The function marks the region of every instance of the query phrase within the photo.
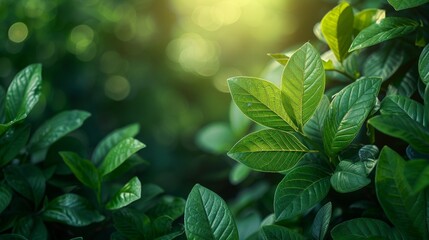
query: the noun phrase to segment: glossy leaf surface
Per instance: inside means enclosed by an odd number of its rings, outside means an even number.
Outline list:
[[[318,240],[322,240],[324,239],[328,229],[330,223],[332,212],[332,204],[333,203],[329,202],[320,208],[316,215],[312,225],[311,232],[314,239]]]
[[[71,152],[59,152],[63,160],[73,173],[78,180],[86,186],[93,189],[97,189],[100,187],[101,181],[98,171],[91,161],[81,158],[78,154]]]
[[[137,177],[133,177],[130,181],[125,184],[112,198],[106,205],[106,209],[113,210],[118,209],[126,206],[139,199],[140,199],[141,195],[141,184],[138,178]]]
[[[366,170],[365,166],[363,162],[358,162],[354,163],[349,161],[341,161],[338,165],[336,170],[334,174],[332,175],[330,179],[332,187],[338,192],[344,193],[351,192],[358,190],[368,185],[371,181],[366,175]]]
[[[423,82],[427,85],[429,84],[429,45],[428,43],[422,51],[419,58],[418,67],[420,76]]]

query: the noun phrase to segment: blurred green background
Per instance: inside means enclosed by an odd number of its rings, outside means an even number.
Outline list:
[[[228,77],[240,75],[260,76],[271,59],[265,54],[281,52],[297,44],[314,39],[313,26],[337,1],[290,0],[141,0],[1,0],[0,5],[1,34],[0,57],[0,80],[4,86],[9,83],[16,72],[31,63],[39,62],[43,64],[44,96],[30,117],[35,124],[63,109],[80,109],[91,112],[92,116],[74,136],[89,152],[102,137],[114,129],[138,121],[142,129],[139,139],[148,145],[140,154],[151,163],[139,175],[143,182],[157,183],[169,193],[185,197],[194,183],[200,182],[222,195],[233,189],[227,179],[228,170],[234,163],[223,154],[219,155],[209,153],[198,147],[195,140],[199,130],[210,123],[217,121],[227,121],[231,99],[225,82]]]

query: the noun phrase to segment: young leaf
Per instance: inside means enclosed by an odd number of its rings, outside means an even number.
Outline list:
[[[67,134],[76,129],[80,127],[83,123],[90,115],[90,113],[83,111],[73,110],[71,111],[65,111],[60,113],[48,120],[39,127],[34,133],[30,141],[30,148],[33,152],[42,149],[49,147],[53,143]]]
[[[147,235],[150,230],[151,221],[146,215],[138,213],[129,209],[125,208],[114,212],[113,217],[114,227],[123,235],[128,239],[145,239],[145,235]]]
[[[424,109],[422,104],[407,97],[398,95],[394,95],[392,96],[388,96],[383,99],[381,106],[380,111],[382,115],[387,115],[391,114],[396,115],[402,115],[410,117],[413,120],[421,124],[423,124],[424,113]]]
[[[117,168],[131,156],[141,149],[145,147],[145,145],[139,141],[133,138],[128,138],[120,142],[109,151],[101,165],[99,169],[100,175],[103,176],[111,172]]]
[[[262,239],[265,240],[281,240],[285,239],[292,240],[304,240],[305,238],[300,234],[285,227],[276,225],[268,225],[270,226],[266,226],[262,227],[261,231]]]
[[[368,120],[368,123],[379,131],[383,133],[403,140],[410,144],[414,149],[422,153],[429,153],[429,129],[425,128],[420,124],[415,121],[408,116],[404,115],[396,115],[390,114],[388,115],[382,115],[376,116]]]
[[[36,167],[32,165],[11,165],[6,168],[3,171],[6,180],[9,186],[17,192],[26,198],[34,202],[37,207],[45,194],[45,179],[43,173]]]
[[[301,131],[305,123],[311,118],[323,96],[325,85],[325,73],[320,55],[317,51],[310,43],[306,43],[293,54],[284,69],[282,77],[282,88],[281,93],[283,106],[287,114],[291,119],[295,126],[297,126],[299,131]]]
[[[324,121],[329,108],[329,100],[328,98],[325,94],[316,110],[316,111],[312,117],[304,126],[304,134],[313,141],[322,145],[323,145],[323,140],[322,142],[323,137],[322,135],[323,131]]]
[[[419,23],[413,20],[408,18],[396,17],[387,17],[377,22],[362,30],[356,37],[353,41],[350,47],[349,52],[375,45],[382,42],[399,37],[407,35],[417,29]]]
[[[405,57],[405,53],[402,47],[399,46],[399,44],[388,44],[386,45],[370,55],[366,60],[363,65],[363,75],[367,76],[371,76],[380,77],[384,81],[388,79],[399,69],[403,62]]]
[[[404,175],[412,189],[412,192],[415,194],[423,190],[427,187],[429,186],[429,164],[427,160],[423,159],[413,159],[412,161],[408,161],[405,166],[404,169]]]
[[[327,13],[323,18],[321,22],[321,29],[325,39],[330,48],[334,53],[338,61],[342,62],[346,58],[348,54],[348,49],[352,41],[353,33],[354,17],[352,8],[347,2],[343,2],[337,6]]]
[[[238,233],[236,225],[231,213],[223,199],[210,190],[198,184],[193,187],[186,202],[184,220],[185,218],[185,230],[187,238],[192,239],[211,239],[215,240],[238,239]]]
[[[261,171],[272,172],[281,172],[291,168],[297,164],[303,157],[306,153],[315,151],[310,150],[296,137],[292,133],[279,131],[271,129],[266,129],[248,135],[242,139],[228,152],[228,156],[240,162],[253,169]]]
[[[423,82],[427,85],[429,84],[429,44],[427,44],[424,48],[420,55],[418,65],[419,73],[421,78]]]
[[[381,220],[366,218],[357,218],[340,223],[332,229],[331,234],[333,240],[339,240],[362,239],[376,239],[397,240],[401,240],[405,239],[396,229],[392,228],[387,224]]]
[[[429,2],[428,0],[388,0],[389,4],[393,6],[397,11],[410,8],[416,7],[418,6]]]
[[[311,230],[312,235],[314,239],[318,240],[322,240],[324,239],[328,229],[330,223],[332,211],[332,206],[331,202],[329,202],[322,207],[321,207],[315,217]]]
[[[361,189],[367,185],[372,181],[368,178],[367,178],[365,166],[363,162],[359,162],[353,163],[349,161],[341,161],[337,166],[335,172],[330,179],[332,187],[338,192],[343,193],[352,192]]]
[[[40,96],[41,90],[41,64],[33,64],[28,66],[22,70],[15,76],[10,85],[7,91],[6,96],[5,108],[6,114],[6,122],[15,121],[13,122],[19,121],[27,117],[30,112],[38,101]]]
[[[92,207],[88,200],[78,195],[70,193],[67,193],[56,198],[47,204],[46,208],[43,212],[43,216],[44,220],[49,221],[59,222],[71,226],[79,227],[86,226],[92,223],[99,222],[104,220],[104,216]]]
[[[262,125],[272,128],[288,131],[296,130],[296,127],[286,113],[281,102],[281,92],[279,88],[272,83],[262,79],[247,77],[236,77],[228,79],[228,83],[231,94],[234,101],[244,114],[254,121]]]
[[[1,184],[0,182],[0,214],[2,213],[4,209],[6,209],[10,203],[12,199],[12,192],[5,184]]]
[[[94,190],[100,188],[101,180],[98,171],[91,161],[82,158],[77,154],[73,152],[60,152],[59,154],[78,180],[88,187]]]
[[[400,155],[388,147],[386,146],[381,150],[376,172],[375,182],[377,197],[386,215],[393,224],[402,232],[407,234],[410,238],[417,239],[427,239],[428,235],[426,227],[426,216],[422,211],[426,206],[425,197],[423,193],[412,195],[412,191],[405,178],[404,173],[405,162]]]
[[[124,207],[137,200],[140,199],[141,195],[141,184],[138,178],[137,177],[133,177],[130,181],[123,186],[112,198],[106,205],[106,209],[113,210],[118,209]]]
[[[373,9],[365,9],[357,13],[354,18],[354,29],[358,31],[358,32],[364,29],[380,20],[385,18],[385,10],[381,9],[375,9],[371,8]]]
[[[96,166],[98,166],[112,148],[120,142],[126,139],[127,138],[135,137],[138,133],[140,128],[138,124],[131,124],[116,130],[111,133],[101,140],[96,147],[94,151],[91,159]]]
[[[362,125],[374,106],[376,101],[376,97],[379,91],[381,84],[381,79],[370,77],[364,77],[351,84],[344,88],[336,95],[331,104],[325,119],[323,136],[325,149],[329,156],[333,156],[348,146],[353,140],[359,132]]]
[[[328,193],[330,187],[329,178],[330,174],[319,166],[308,165],[306,166],[302,166],[292,169],[277,186],[274,198],[274,210],[277,220],[290,219],[309,210],[320,201],[323,200]]]
[[[28,140],[30,133],[30,129],[28,125],[23,126],[13,127],[0,139],[0,167],[4,166],[14,159],[25,146]]]

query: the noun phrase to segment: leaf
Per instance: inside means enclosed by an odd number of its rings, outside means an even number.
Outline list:
[[[253,169],[261,171],[272,172],[281,172],[291,168],[297,164],[303,157],[306,153],[315,151],[310,150],[296,137],[292,133],[279,131],[271,129],[266,129],[248,135],[242,139],[228,152],[228,156]]]
[[[389,4],[393,6],[397,11],[400,10],[411,8],[424,4],[429,2],[428,0],[388,0]]]
[[[33,64],[28,66],[19,72],[17,74],[12,81],[7,91],[6,96],[5,109],[6,117],[6,121],[11,121],[15,122],[26,118],[33,108],[38,101],[41,93],[41,64]]]
[[[0,123],[3,123],[5,120],[5,99],[6,93],[3,87],[0,86]],[[0,134],[1,136],[1,132],[0,130]]]
[[[293,54],[284,69],[282,77],[282,88],[281,93],[283,106],[287,114],[291,119],[294,125],[298,127],[298,130],[302,131],[303,125],[311,118],[323,96],[323,94],[325,87],[325,73],[321,58],[317,51],[310,43],[306,43]]]
[[[19,234],[28,238],[28,239],[35,240],[44,240],[48,239],[48,231],[45,225],[41,219],[40,218],[32,217],[23,217],[15,222],[14,228],[13,231],[14,233]]]
[[[392,228],[384,222],[380,220],[368,218],[356,218],[341,223],[335,226],[331,231],[331,235],[334,240],[349,240],[374,239],[397,240],[401,240],[405,239],[396,229]]]
[[[10,203],[12,199],[12,191],[4,184],[0,183],[0,214],[7,208]]]
[[[137,172],[140,171],[139,165],[149,165],[149,162],[144,159],[138,155],[134,154],[117,168],[103,177],[103,181],[108,181],[117,179],[126,174],[129,174],[133,172]]]
[[[244,135],[249,129],[252,123],[250,119],[245,115],[243,113],[233,101],[231,101],[229,111],[229,119],[230,127],[232,131],[236,137],[240,137]]]
[[[404,175],[407,181],[411,187],[412,189],[412,193],[414,194],[418,193],[422,191],[429,186],[429,165],[427,160],[423,159],[417,159],[409,161],[405,164],[404,171]]]
[[[113,219],[114,227],[123,235],[128,239],[145,239],[145,235],[148,234],[151,222],[149,218],[145,215],[137,212],[126,208],[119,211],[115,211],[113,215]]]
[[[429,130],[425,128],[420,124],[413,120],[409,117],[404,115],[393,115],[382,115],[376,116],[368,120],[368,123],[379,131],[383,133],[403,140],[410,144],[414,149],[420,152],[425,153],[429,153]]]
[[[6,168],[3,171],[6,180],[9,186],[17,192],[26,198],[34,202],[37,207],[45,194],[45,179],[43,173],[36,167],[32,165],[11,165]]]
[[[429,84],[427,84],[425,90],[424,95],[423,99],[424,97],[424,117],[423,124],[425,127],[429,127]]]
[[[239,163],[237,163],[233,168],[230,173],[229,177],[229,181],[234,185],[236,185],[244,181],[252,171],[251,168],[250,168],[243,164]]]
[[[371,181],[366,175],[366,170],[365,166],[363,162],[359,162],[353,163],[349,161],[342,161],[338,164],[334,173],[330,179],[332,187],[338,192],[343,193],[353,192],[362,188],[369,184]]]
[[[423,82],[427,85],[429,84],[429,44],[427,44],[422,51],[419,58],[418,67],[419,73],[421,78]]]
[[[80,127],[83,123],[90,115],[90,113],[83,111],[75,110],[70,111],[64,111],[60,113],[43,123],[34,133],[30,141],[30,148],[33,152],[38,150],[43,149],[48,147],[59,139],[71,132]]]
[[[281,92],[279,88],[272,83],[262,79],[247,77],[236,77],[228,79],[228,84],[233,99],[236,104],[244,114],[254,121],[265,126],[286,131],[291,131],[296,129],[291,120],[287,115],[281,103]]]
[[[111,172],[117,168],[132,155],[141,149],[145,147],[145,145],[139,141],[133,138],[127,138],[120,142],[109,151],[101,165],[99,169],[100,175],[103,176]]]
[[[325,149],[329,156],[333,156],[348,146],[353,140],[359,132],[362,125],[374,106],[376,101],[376,97],[379,91],[381,84],[381,79],[370,77],[364,77],[360,79],[342,89],[335,97],[332,101],[325,119],[323,136]]]
[[[141,184],[138,178],[137,177],[133,177],[130,181],[123,186],[112,198],[106,205],[106,209],[113,210],[118,209],[124,207],[137,200],[140,199],[141,195]]]
[[[328,229],[330,223],[332,211],[332,204],[333,203],[329,202],[320,208],[316,215],[311,228],[311,232],[314,239],[318,240],[322,240],[324,239]]]
[[[108,153],[111,149],[119,143],[127,138],[135,137],[138,133],[140,128],[138,124],[131,124],[114,131],[101,140],[96,147],[91,158],[91,159],[96,166],[98,166]]]
[[[388,87],[387,95],[401,95],[405,96],[410,97],[414,94],[417,89],[418,82],[419,80],[417,68],[412,67],[406,72],[404,76],[391,84]]]
[[[275,53],[273,54],[271,53],[267,54],[280,64],[284,66],[286,65],[290,58],[290,56],[285,55],[287,54],[279,53]]]
[[[305,238],[300,234],[285,227],[276,225],[270,225],[268,226],[263,226],[261,230],[262,239],[265,240],[281,240],[285,239],[292,240],[304,240]]]
[[[97,169],[91,161],[82,158],[77,154],[73,152],[59,152],[60,155],[66,164],[73,173],[78,180],[86,186],[90,188],[95,190],[100,188],[101,182],[100,176]]]
[[[228,151],[233,145],[236,140],[229,125],[225,123],[213,123],[201,129],[198,133],[196,138],[196,142],[198,146],[208,152],[215,154],[222,154]]]
[[[424,115],[424,110],[423,105],[407,97],[398,95],[393,96],[388,96],[383,99],[381,106],[380,112],[384,115],[391,115],[389,114],[397,115],[402,115],[410,117],[413,120],[423,125],[424,119],[423,121]]]
[[[67,193],[56,198],[47,204],[46,208],[43,212],[43,217],[45,221],[51,221],[58,222],[72,226],[79,227],[86,226],[93,223],[102,221],[106,218],[96,210],[92,207],[88,200],[78,195],[71,193]]]
[[[325,94],[324,96],[320,102],[314,114],[310,119],[304,126],[303,131],[304,129],[304,134],[313,141],[315,142],[323,145],[323,135],[322,137],[323,131],[324,121],[329,108],[329,100],[328,98]]]
[[[402,46],[401,48],[398,44],[388,44],[386,45],[370,55],[366,60],[363,65],[363,75],[368,76],[380,77],[384,81],[390,78],[401,66],[403,62],[405,57],[405,53]]]
[[[329,178],[329,173],[327,172],[319,166],[308,165],[306,166],[300,166],[291,170],[277,186],[274,198],[274,210],[277,220],[290,219],[309,210],[319,202],[325,198],[328,193],[330,187]]]
[[[422,210],[425,209],[425,197],[423,193],[412,195],[412,191],[405,178],[404,173],[405,162],[400,155],[388,147],[386,145],[381,151],[377,167],[375,179],[376,194],[380,204],[389,220],[402,232],[407,234],[412,239],[427,239],[428,235],[426,227],[426,222],[427,220],[425,214]]]
[[[349,51],[350,52],[367,47],[372,46],[385,41],[399,37],[407,35],[417,29],[419,23],[411,19],[399,17],[387,17],[375,23],[364,29],[356,36],[351,45]]]
[[[151,217],[152,218],[156,218],[162,216],[167,216],[173,220],[175,220],[183,215],[185,207],[186,202],[183,198],[177,197],[165,196],[161,198],[161,199],[156,205],[149,210],[147,211],[147,215]]]
[[[185,208],[185,231],[188,239],[206,239],[204,240],[213,239],[219,240],[226,239],[238,239],[238,233],[236,225],[231,213],[223,199],[210,190],[198,184],[196,184],[191,191],[188,197]]]
[[[324,37],[329,47],[334,53],[337,59],[341,62],[347,57],[348,53],[348,49],[352,41],[353,33],[354,18],[353,11],[350,5],[345,2],[343,2],[337,6],[327,13],[323,18],[321,22],[321,29]]]
[[[0,167],[7,165],[11,161],[16,157],[25,146],[28,140],[30,133],[30,129],[28,125],[23,126],[12,127],[1,137],[0,142]]]
[[[354,28],[358,31],[360,31],[377,22],[385,18],[385,10],[383,9],[376,9],[373,8],[369,9],[365,9],[357,13],[354,18]]]

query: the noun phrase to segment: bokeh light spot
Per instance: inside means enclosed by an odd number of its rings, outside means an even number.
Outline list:
[[[108,78],[104,86],[105,94],[108,97],[116,101],[120,101],[123,100],[129,95],[130,91],[130,85],[128,80],[122,76],[116,75],[115,75]]]
[[[9,38],[12,42],[19,43],[23,42],[28,36],[28,29],[27,25],[22,22],[17,22],[13,24],[12,24],[10,28],[9,27],[8,36]]]

